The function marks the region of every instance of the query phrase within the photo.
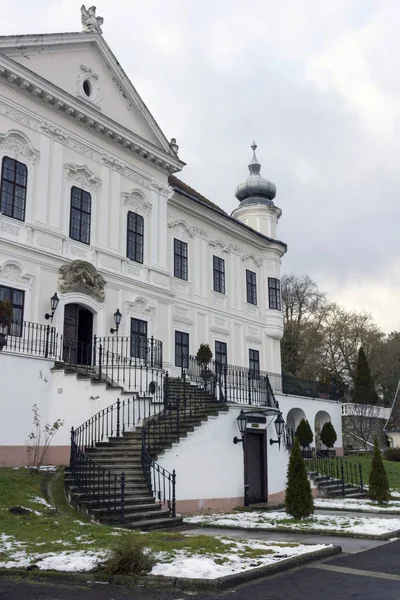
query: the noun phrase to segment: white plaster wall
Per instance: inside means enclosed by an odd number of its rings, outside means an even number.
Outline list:
[[[177,473],[177,485],[176,494],[178,499],[182,500],[244,497],[244,459],[242,444],[233,444],[233,438],[239,435],[236,420],[241,409],[250,411],[251,407],[230,405],[229,413],[222,413],[217,417],[212,417],[200,427],[183,439],[171,449],[167,450],[158,460],[160,465],[170,471],[175,469]],[[275,430],[271,417],[267,418],[269,425],[267,430],[268,482],[268,493],[273,494],[285,489],[288,453],[282,445],[279,451],[277,443],[270,447],[269,442],[270,437],[275,438]]]
[[[331,418],[332,425],[334,426],[337,436],[335,447],[339,448],[343,448],[342,432],[341,409],[341,403],[327,400],[293,396],[280,394],[275,394],[284,418],[286,422],[288,412],[294,408],[300,409],[304,412],[306,419],[309,423],[314,435],[313,446],[315,445],[315,417],[319,411],[325,411]]]

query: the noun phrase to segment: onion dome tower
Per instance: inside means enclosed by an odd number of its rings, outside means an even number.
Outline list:
[[[251,227],[262,234],[275,239],[276,233],[277,223],[282,213],[281,209],[275,206],[274,201],[276,194],[276,187],[273,183],[261,176],[260,172],[261,168],[255,153],[257,146],[254,141],[251,147],[253,151],[253,156],[249,166],[249,175],[246,181],[238,185],[235,194],[240,203],[239,207],[233,211],[231,216]]]

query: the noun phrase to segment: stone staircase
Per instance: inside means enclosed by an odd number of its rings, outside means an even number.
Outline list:
[[[367,498],[367,493],[363,490],[362,492],[359,485],[357,485],[345,482],[343,486],[342,480],[328,476],[315,472],[308,472],[308,476],[309,478],[317,488],[317,497],[322,498],[326,498],[339,499],[344,497],[358,499]]]
[[[201,426],[210,417],[229,410],[227,405],[216,403],[208,392],[178,378],[167,378],[164,407],[159,413],[147,418],[133,431],[126,431],[118,437],[109,437],[107,441],[98,441],[93,447],[85,449],[85,455],[101,468],[105,468],[119,479],[123,472],[125,476],[124,528],[151,529],[175,526],[181,523],[183,519],[171,517],[169,508],[156,501],[153,490],[146,479],[142,464],[142,441],[144,437],[149,457],[154,461],[164,452],[185,437],[197,427]],[[65,479],[66,492],[70,502],[80,510],[85,512],[101,523],[120,524],[121,505],[115,502],[119,493],[114,489],[103,490],[100,496],[88,498],[78,487],[70,470],[66,470]],[[99,476],[93,474],[89,465],[84,473],[85,479],[95,478]],[[113,511],[109,511],[112,504]]]

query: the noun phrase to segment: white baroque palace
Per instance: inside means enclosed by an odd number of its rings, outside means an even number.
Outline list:
[[[306,416],[314,428],[331,419],[338,434],[337,447],[341,446],[340,407],[326,395],[308,392],[303,399],[282,388],[280,346],[283,329],[280,289],[280,267],[287,246],[278,239],[277,226],[282,211],[274,204],[276,186],[262,177],[253,142],[248,179],[237,187],[238,206],[231,216],[175,176],[186,164],[179,158],[176,140],[167,140],[102,36],[101,21],[91,9],[82,13],[83,32],[0,37],[0,160],[1,170],[0,241],[0,300],[9,299],[13,308],[13,322],[4,328],[7,343],[0,354],[3,418],[0,427],[0,466],[26,463],[25,443],[31,427],[31,406],[38,404],[44,424],[60,417],[65,420],[47,460],[65,464],[69,451],[69,431],[121,396],[140,392],[136,378],[138,362],[178,378],[202,343],[210,344],[216,365],[228,365],[242,373],[268,373],[286,423],[292,429]],[[233,489],[192,491],[188,474],[180,489],[182,499],[241,498],[243,485],[243,463],[241,445],[233,446],[232,438],[237,428],[235,418],[223,415],[219,421],[221,451],[211,426],[202,427],[204,461],[220,450],[225,460],[218,469],[227,469]],[[268,498],[283,494],[287,452],[269,445]],[[101,364],[107,375],[107,387],[94,386],[92,381],[81,381],[61,368],[67,364],[90,368]],[[185,441],[184,459],[175,452],[161,459],[168,465],[177,456],[176,472],[189,473],[198,457],[194,449],[200,432]],[[233,466],[228,463],[232,453],[239,459]],[[225,391],[219,386],[219,400]]]

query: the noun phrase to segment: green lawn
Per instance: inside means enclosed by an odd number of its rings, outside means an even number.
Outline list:
[[[388,476],[390,488],[395,490],[400,491],[400,462],[383,460],[386,472]],[[368,485],[369,476],[371,468],[372,456],[360,455],[358,456],[347,456],[342,458],[345,462],[357,465],[361,464],[362,466],[363,479],[365,484]]]

